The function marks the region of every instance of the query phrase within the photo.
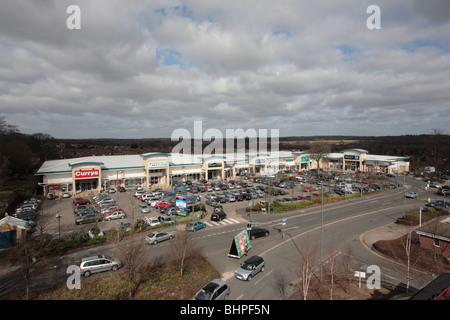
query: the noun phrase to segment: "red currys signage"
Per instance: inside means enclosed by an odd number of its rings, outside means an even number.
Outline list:
[[[74,172],[75,178],[87,178],[98,177],[99,175],[99,170],[78,170]]]

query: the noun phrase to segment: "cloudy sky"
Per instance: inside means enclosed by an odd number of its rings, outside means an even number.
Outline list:
[[[136,138],[169,137],[176,128],[184,128],[193,133],[194,120],[202,120],[203,128],[232,129],[279,129],[280,136],[339,135],[396,135],[431,133],[432,128],[439,128],[448,134],[450,119],[450,0],[347,1],[253,0],[242,1],[190,0],[186,1],[64,0],[1,0],[0,8],[0,116],[24,133],[44,132],[58,138]],[[69,30],[66,23],[71,15],[65,11],[72,4],[80,6],[81,30]],[[369,30],[366,23],[371,14],[366,9],[373,4],[380,7],[381,29]]]

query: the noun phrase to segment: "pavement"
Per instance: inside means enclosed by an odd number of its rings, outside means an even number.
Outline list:
[[[361,242],[367,246],[371,250],[373,250],[373,244],[380,240],[391,240],[399,238],[408,234],[411,227],[406,225],[394,223],[390,223],[390,224],[379,227],[365,232],[365,233],[361,234],[360,238]],[[412,228],[414,230],[418,228],[418,225]]]

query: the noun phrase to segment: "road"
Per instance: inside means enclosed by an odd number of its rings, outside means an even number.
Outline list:
[[[261,226],[270,230],[270,236],[253,240],[251,250],[248,255],[261,255],[266,261],[265,271],[257,275],[249,282],[240,281],[234,277],[234,272],[245,257],[240,260],[227,257],[233,237],[247,226],[247,221],[243,217],[230,214],[227,220],[212,225],[209,221],[207,227],[193,234],[192,240],[198,245],[204,255],[220,272],[231,288],[230,300],[272,300],[280,297],[278,288],[280,283],[292,284],[300,278],[300,252],[304,250],[307,239],[325,260],[331,255],[350,254],[352,269],[365,271],[370,264],[380,266],[383,281],[388,281],[395,284],[405,282],[404,270],[401,266],[375,254],[366,247],[360,238],[363,233],[393,222],[408,209],[416,209],[424,203],[423,199],[403,199],[404,190],[400,189],[390,192],[328,205],[311,208],[288,214],[254,214],[250,216],[253,225]],[[38,262],[40,272],[33,279],[34,287],[43,287],[58,283],[65,283],[68,276],[65,271],[70,264],[78,264],[82,257],[97,254],[114,254],[116,250],[116,243],[88,249],[63,256]],[[19,267],[11,267],[0,272],[0,297],[23,289],[18,280]],[[148,254],[144,258],[149,263],[156,260],[166,258],[169,242],[165,242],[152,246],[148,246]],[[413,275],[411,286],[421,288],[433,278],[428,275],[418,273]],[[423,188],[423,183],[408,178],[408,189],[415,190]],[[227,204],[226,210],[232,211],[236,204]],[[420,191],[425,197],[432,196],[432,192]],[[281,222],[284,217],[287,221],[283,233]],[[323,246],[319,246],[323,230]],[[168,230],[175,231],[174,227]]]

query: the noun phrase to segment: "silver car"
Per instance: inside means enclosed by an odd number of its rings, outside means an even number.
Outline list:
[[[408,191],[410,192],[406,192],[405,195],[406,198],[418,198],[418,193],[416,192]]]
[[[115,271],[119,269],[122,265],[120,260],[106,255],[99,255],[95,256],[87,257],[81,260],[80,269],[81,274],[86,277],[90,276],[91,274],[106,271],[111,271],[109,270]]]
[[[230,289],[226,282],[222,280],[218,279],[213,279],[200,290],[195,294],[194,300],[226,300],[230,293]]]
[[[150,208],[146,205],[141,205],[140,204],[139,209],[141,212],[142,213],[148,213],[150,212]]]
[[[175,237],[173,233],[170,232],[154,231],[146,235],[145,241],[149,244],[156,244],[159,242],[160,242],[171,239]]]
[[[256,275],[258,273],[264,271],[265,265],[265,263],[262,257],[258,256],[253,256],[246,260],[245,260],[235,272],[235,277],[241,280],[243,280],[250,281],[252,277]]]

